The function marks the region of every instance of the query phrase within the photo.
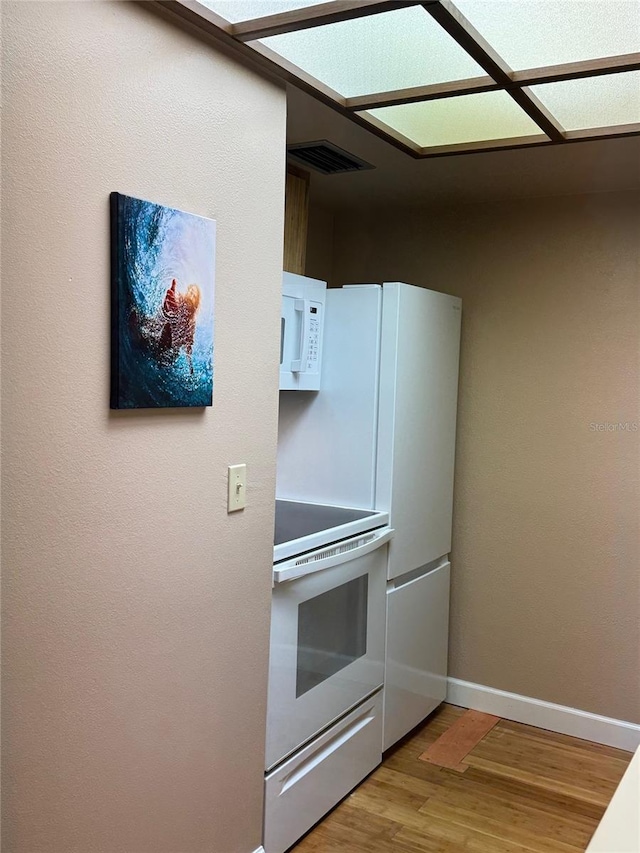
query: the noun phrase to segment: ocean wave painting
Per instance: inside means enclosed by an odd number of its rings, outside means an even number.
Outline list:
[[[213,348],[215,245],[215,221],[210,219],[121,194],[111,193],[112,263],[112,333],[111,408],[188,407],[212,406],[213,389]]]

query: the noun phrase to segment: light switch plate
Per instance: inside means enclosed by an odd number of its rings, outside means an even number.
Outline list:
[[[245,508],[246,498],[246,464],[237,464],[228,466],[228,512],[231,513]]]

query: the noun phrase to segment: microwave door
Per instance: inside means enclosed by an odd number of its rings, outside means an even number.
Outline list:
[[[322,339],[322,331],[326,289],[326,283],[289,273],[284,273],[281,319],[280,390],[319,390],[320,386]]]

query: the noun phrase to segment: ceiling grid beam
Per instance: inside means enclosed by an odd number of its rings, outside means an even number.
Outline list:
[[[518,105],[539,127],[553,142],[563,142],[565,138],[562,128],[535,96],[521,88],[510,89],[512,71],[502,59],[449,0],[440,0],[435,3],[423,3],[423,7],[445,30],[484,70],[502,89],[506,89]]]
[[[407,103],[411,103],[456,97],[460,95],[500,90],[500,86],[490,77],[486,75],[480,77],[435,84],[348,98],[344,99],[346,108],[352,110],[365,110]]]
[[[420,5],[420,0],[332,0],[316,6],[309,6],[255,19],[239,22],[231,26],[231,35],[239,41],[246,42],[301,30],[323,26],[411,6]],[[427,0],[432,3],[438,0]]]
[[[509,72],[510,83],[501,85],[488,75],[436,84],[389,91],[344,99],[344,105],[350,110],[365,110],[400,104],[443,99],[464,95],[503,89],[509,91],[533,85],[599,76],[636,70],[640,70],[640,53],[619,56]]]
[[[514,71],[510,72],[511,85],[524,86],[578,79],[594,76],[598,76],[640,70],[640,53],[628,54],[549,66],[520,71]]]

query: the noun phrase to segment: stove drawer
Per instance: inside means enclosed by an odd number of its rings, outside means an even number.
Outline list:
[[[268,853],[283,853],[319,820],[381,762],[382,726],[382,693],[378,692],[265,777],[264,850]]]

